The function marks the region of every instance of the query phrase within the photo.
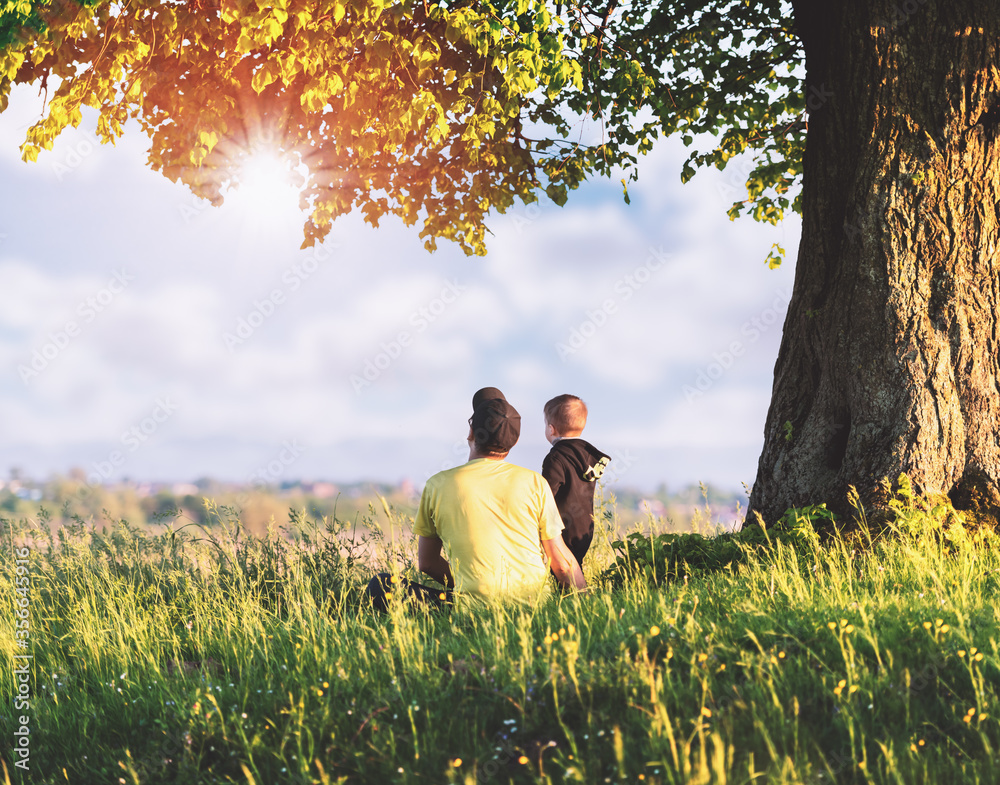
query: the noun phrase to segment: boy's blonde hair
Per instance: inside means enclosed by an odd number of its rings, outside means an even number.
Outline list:
[[[562,394],[548,401],[544,406],[544,415],[546,423],[553,426],[557,434],[561,436],[570,433],[581,433],[586,424],[588,412],[587,407],[583,400],[576,396],[568,394]]]

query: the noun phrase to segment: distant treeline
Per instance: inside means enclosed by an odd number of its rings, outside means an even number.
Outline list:
[[[271,485],[246,485],[203,478],[191,483],[153,483],[126,481],[104,485],[88,484],[80,471],[38,482],[15,473],[0,486],[0,517],[47,519],[53,526],[80,519],[93,522],[127,520],[133,525],[145,527],[177,523],[193,523],[205,526],[214,525],[216,519],[207,508],[204,500],[235,509],[248,530],[263,534],[270,525],[280,528],[288,524],[291,509],[318,520],[335,518],[362,526],[380,525],[378,512],[386,505],[403,521],[415,515],[420,490],[407,481],[396,485],[383,482],[332,483],[328,482],[287,482]],[[673,492],[664,484],[652,493],[625,487],[601,488],[597,500],[614,501],[617,528],[627,528],[653,520],[684,531],[692,526],[721,525],[731,528],[737,511],[745,507],[746,493],[693,483]]]

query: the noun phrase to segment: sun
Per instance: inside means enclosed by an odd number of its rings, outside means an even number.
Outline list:
[[[296,186],[297,177],[289,157],[282,154],[279,150],[270,148],[259,148],[247,154],[237,173],[237,181],[226,196],[226,201],[248,218],[268,223],[286,221],[290,216],[299,217],[299,190]]]

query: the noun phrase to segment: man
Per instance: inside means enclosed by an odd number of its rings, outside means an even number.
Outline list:
[[[475,393],[468,440],[471,449],[467,463],[431,476],[424,489],[413,528],[418,537],[418,566],[422,572],[462,594],[483,599],[532,599],[545,590],[550,567],[558,582],[569,589],[586,590],[586,584],[581,568],[561,537],[563,524],[548,484],[537,472],[508,463],[504,460],[519,438],[520,416],[498,389],[489,387]],[[375,607],[386,606],[378,591],[392,590],[387,576],[378,576],[368,585]],[[405,587],[409,593],[435,601],[439,597],[428,588],[411,583]]]

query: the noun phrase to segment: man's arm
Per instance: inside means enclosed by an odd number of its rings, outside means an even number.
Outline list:
[[[443,541],[438,537],[418,536],[418,566],[421,571],[448,588],[454,588],[454,581],[448,561],[442,555]]]
[[[581,567],[561,536],[541,541],[541,545],[552,570],[558,581],[565,587],[580,590],[586,590],[586,582]]]

